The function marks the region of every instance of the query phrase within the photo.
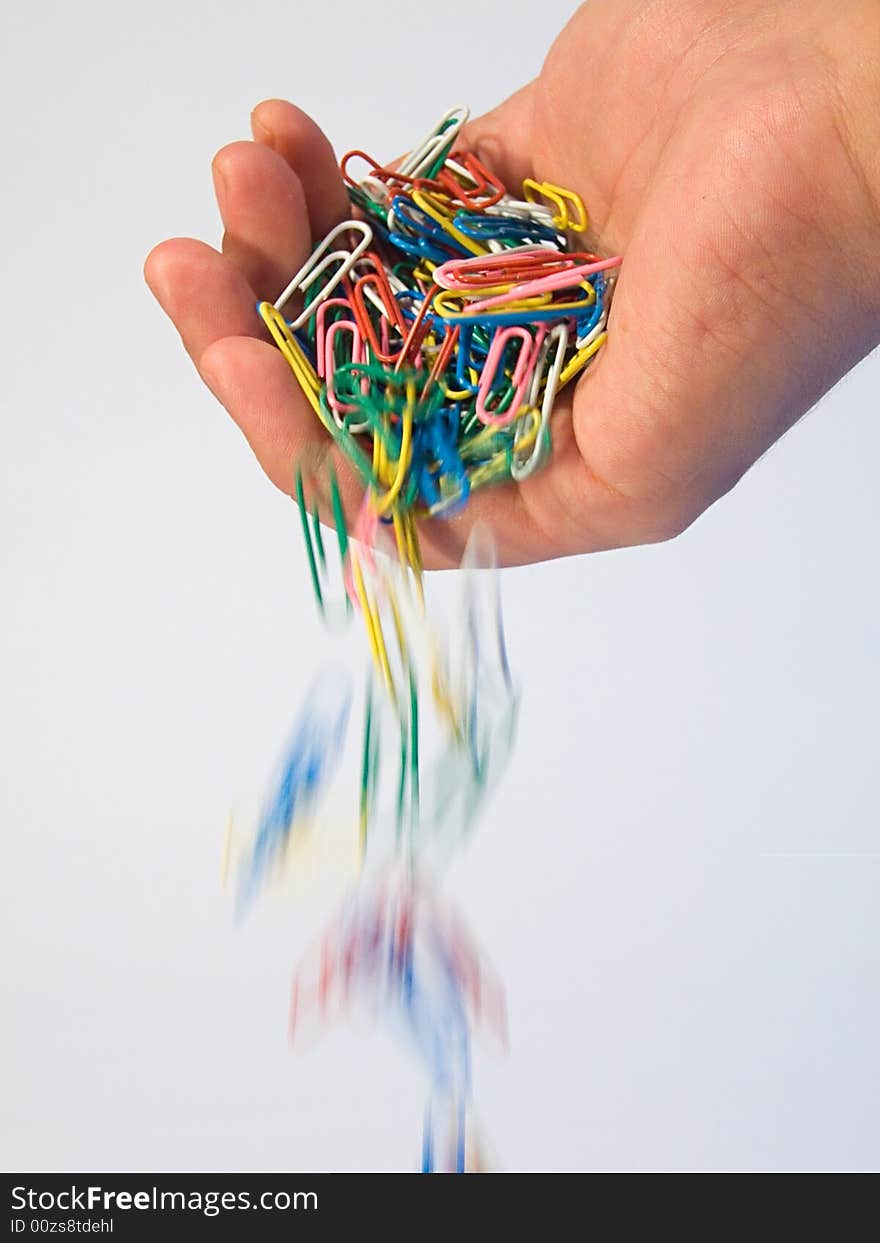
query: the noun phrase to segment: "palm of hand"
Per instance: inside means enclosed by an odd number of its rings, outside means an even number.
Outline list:
[[[853,154],[837,76],[834,16],[817,0],[810,37],[781,34],[773,6],[666,0],[596,0],[580,10],[554,47],[540,76],[494,112],[470,125],[465,141],[514,188],[530,174],[578,190],[591,212],[594,245],[625,255],[604,353],[554,414],[554,451],[550,466],[522,485],[509,484],[480,493],[458,519],[427,523],[423,538],[428,565],[456,562],[470,523],[483,518],[494,528],[503,561],[512,563],[670,537],[721,495],[873,342],[865,320],[859,245],[877,255],[874,205]],[[256,143],[232,143],[214,159],[215,182],[226,231],[222,257],[199,242],[177,240],[160,245],[148,258],[147,279],[178,328],[202,376],[240,425],[270,478],[289,493],[297,456],[327,452],[327,442],[280,355],[266,340],[253,306],[257,298],[273,298],[319,237],[346,212],[345,195],[331,151],[317,128],[294,107],[272,100],[253,114]]]

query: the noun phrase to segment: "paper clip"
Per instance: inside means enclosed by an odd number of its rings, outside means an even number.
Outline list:
[[[401,175],[417,178],[428,176],[432,177],[437,169],[442,166],[447,154],[452,148],[469,116],[469,108],[459,105],[448,110],[418,144],[401,160],[397,171]]]
[[[351,269],[373,240],[373,230],[366,222],[357,220],[346,220],[332,229],[291,280],[274,304],[275,309],[280,312],[293,294],[300,292],[334,264],[338,262],[340,266],[324,284],[294,320],[290,322],[290,327],[294,332],[312,316],[320,303],[327,298]],[[352,250],[330,249],[338,238],[349,232],[360,233],[361,239]]]
[[[437,185],[448,194],[450,201],[474,211],[482,211],[497,204],[506,193],[505,186],[490,170],[469,151],[458,155],[448,157],[444,166],[438,173],[434,182],[419,183],[419,188],[431,190]]]
[[[553,218],[553,225],[561,231],[583,232],[587,230],[589,222],[583,202],[575,192],[560,187],[548,182],[538,182],[530,177],[523,180],[523,191],[526,201],[539,202],[541,198],[545,198],[557,208]]]
[[[548,449],[549,422],[558,389],[569,338],[568,324],[562,323],[552,329],[540,346],[527,400],[529,406],[534,407],[538,399],[542,382],[545,384],[541,404],[540,422],[531,453],[525,458],[521,457],[515,444],[510,467],[512,478],[521,483],[534,473]],[[556,348],[545,382],[542,375],[544,363],[554,343]]]

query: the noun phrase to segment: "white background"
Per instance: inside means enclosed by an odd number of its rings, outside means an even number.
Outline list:
[[[248,110],[262,97],[287,96],[314,113],[335,143],[390,156],[405,148],[449,105],[466,100],[477,113],[532,76],[570,9],[565,2],[254,6],[229,3],[7,3],[3,6],[2,395],[2,731],[4,1064],[2,1162],[10,1170],[367,1170],[416,1168],[424,1082],[390,1038],[337,1028],[307,1055],[289,1053],[285,1025],[290,969],[326,914],[324,902],[264,908],[237,929],[218,883],[219,840],[236,789],[265,770],[328,643],[315,622],[292,508],[260,475],[237,431],[197,380],[174,334],[141,282],[141,260],[155,241],[177,233],[218,239],[208,166],[215,148],[247,133]],[[476,1100],[497,1163],[506,1170],[877,1168],[880,1106],[877,563],[880,357],[856,370],[722,501],[675,543],[507,572],[504,581],[510,648],[525,691],[518,757],[468,850],[446,884],[507,984],[513,1050],[507,1059],[478,1058]]]

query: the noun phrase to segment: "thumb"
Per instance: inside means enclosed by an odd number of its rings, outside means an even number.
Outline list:
[[[520,197],[523,179],[533,176],[532,149],[534,84],[530,83],[520,89],[501,105],[468,123],[462,130],[460,146],[474,153],[481,162],[500,179],[513,197]]]

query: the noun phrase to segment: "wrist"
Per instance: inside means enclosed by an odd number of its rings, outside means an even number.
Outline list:
[[[844,6],[828,5],[829,14],[820,45],[828,64],[835,133],[839,141],[841,159],[838,167],[849,171],[849,187],[842,187],[841,231],[846,231],[855,251],[852,278],[874,316],[876,338],[880,341],[880,5],[874,0],[849,0]]]

